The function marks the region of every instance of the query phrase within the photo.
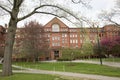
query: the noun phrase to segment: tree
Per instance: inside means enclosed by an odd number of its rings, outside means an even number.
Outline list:
[[[114,39],[112,45],[113,43],[113,47],[112,52],[113,52],[112,55],[115,56],[120,57],[120,49],[119,51],[120,47],[120,36],[116,36]]]
[[[2,0],[0,1],[1,5],[0,3],[0,8],[5,14],[9,14],[10,18],[8,28],[7,34],[8,33],[6,36],[5,47],[4,58],[3,67],[2,74],[3,76],[7,76],[12,75],[12,62],[11,60],[12,56],[13,48],[15,37],[17,27],[17,23],[31,16],[36,13],[45,14],[47,14],[59,17],[61,18],[65,16],[53,13],[54,12],[57,11],[55,10],[63,11],[66,15],[66,13],[72,16],[76,19],[81,20],[73,14],[67,9],[66,9],[63,7],[58,6],[60,5],[48,4],[46,0],[45,1],[43,0],[39,0],[37,1],[38,5],[36,5],[31,9],[33,10],[26,11],[24,10],[28,7],[26,6],[25,5],[25,4],[27,0]],[[52,0],[51,2],[53,3]],[[48,9],[50,10],[45,10]],[[53,12],[49,12],[52,11],[53,11]],[[79,0],[81,1],[83,0]],[[45,3],[42,3],[43,2]],[[46,11],[43,11],[44,10]]]
[[[105,54],[109,57],[109,55],[113,46],[112,41],[110,38],[104,38],[100,41],[101,47],[102,49]]]
[[[16,40],[16,48],[14,48],[20,51],[17,53],[21,54],[21,53],[25,55],[23,57],[27,58],[28,61],[30,58],[31,58],[33,62],[37,61],[40,55],[40,53],[47,51],[48,51],[49,46],[47,40],[47,36],[46,38],[43,26],[38,23],[34,21],[29,22],[27,25],[26,23],[24,28],[20,28],[20,31],[19,29],[17,36],[18,34],[18,38]]]
[[[89,36],[88,35],[90,34],[86,33],[84,35],[84,42],[83,42],[81,50],[83,54],[89,56],[89,59],[90,57],[93,53],[93,45],[91,41]]]
[[[119,49],[120,47],[120,36],[116,36],[113,38],[104,38],[100,41],[101,47],[102,48],[104,53],[109,57],[110,54],[113,55],[117,54],[118,56],[120,53]]]

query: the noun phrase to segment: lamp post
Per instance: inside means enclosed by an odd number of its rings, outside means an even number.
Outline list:
[[[102,60],[101,51],[99,39],[99,26],[97,26],[97,38],[98,50],[100,62],[101,66],[102,64]]]

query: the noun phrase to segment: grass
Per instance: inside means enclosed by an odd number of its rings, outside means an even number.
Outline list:
[[[79,63],[65,62],[58,62],[54,63],[53,61],[53,63],[45,62],[36,63],[26,62],[20,62],[22,63],[18,62],[20,63],[14,63],[17,65],[30,68],[37,69],[48,70],[55,71],[59,71],[72,72],[79,73],[92,74],[96,74],[100,75],[111,76],[120,77],[120,68],[118,68],[106,66],[103,65],[103,66],[96,64],[83,63]]]
[[[12,67],[13,70],[20,70],[20,69]],[[0,71],[2,68],[2,64],[0,64]]]
[[[39,74],[24,74],[26,73],[22,74],[21,73],[19,74],[15,74],[13,75],[8,77],[4,77],[0,76],[0,80],[92,80],[94,79],[81,78],[69,77],[61,76],[53,75]]]
[[[50,75],[36,74],[15,74],[9,77],[0,77],[0,80],[66,80],[68,79],[63,79],[57,76]]]
[[[2,64],[0,64],[0,69],[2,69]]]
[[[104,58],[101,60],[108,62],[120,62],[120,58]],[[84,59],[87,60],[99,61],[99,58],[95,58],[91,59]]]
[[[120,62],[120,58],[104,58],[103,61],[114,62]]]

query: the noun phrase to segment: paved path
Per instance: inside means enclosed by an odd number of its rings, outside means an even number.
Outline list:
[[[100,62],[98,61],[86,60],[74,60],[71,62],[81,63],[81,62],[84,63],[89,63],[96,64],[100,64]],[[115,67],[119,67],[120,69],[120,62],[107,62],[103,61],[103,65],[105,65]],[[45,62],[58,62],[56,60],[52,60],[50,61],[42,61]],[[63,61],[65,62],[69,62],[71,61]]]
[[[56,75],[70,76],[74,77],[85,78],[99,80],[120,80],[120,78],[118,77],[111,77],[99,75],[85,74],[78,73],[66,72],[53,71],[41,70],[26,68],[22,67],[13,65],[13,67],[19,68],[22,70],[15,70],[12,72],[23,73],[28,73],[41,74],[56,74],[54,75],[58,74]],[[120,63],[107,62],[103,62],[104,65],[112,66],[116,67],[120,67]],[[95,61],[86,61],[80,60],[76,60],[71,62],[81,62],[88,63],[99,64],[99,62]],[[55,60],[54,62],[56,62]]]
[[[14,72],[21,73],[28,73],[41,74],[53,74],[57,75],[70,76],[74,77],[85,78],[99,80],[120,80],[120,78],[116,77],[111,77],[98,75],[86,74],[77,73],[67,72],[51,71],[43,70],[32,69],[28,68],[26,68],[22,67],[13,65],[13,67],[20,68],[21,69],[25,69],[23,70],[14,71]]]
[[[105,65],[115,67],[119,67],[120,69],[120,63],[118,62],[107,62],[103,61],[103,65]],[[75,60],[71,62],[77,62],[80,63],[78,62],[86,63],[99,64],[101,63],[98,61],[86,60]]]

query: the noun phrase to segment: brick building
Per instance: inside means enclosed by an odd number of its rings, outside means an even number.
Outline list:
[[[84,36],[88,36],[91,43],[94,43],[92,44],[96,43],[97,32],[98,30],[98,34],[100,39],[105,37],[109,37],[113,38],[112,37],[120,35],[120,28],[118,26],[112,25],[107,25],[102,28],[99,28],[97,31],[97,28],[71,28],[64,23],[62,21],[55,17],[44,26],[44,29],[48,39],[50,48],[51,49],[50,56],[51,54],[50,58],[52,59],[56,59],[62,56],[61,50],[59,49],[64,48],[81,48],[83,43],[84,43],[85,38],[87,38]]]
[[[110,37],[111,39],[117,36],[120,36],[120,27],[112,24],[110,25],[106,25],[102,28],[101,32],[102,36],[101,35],[102,39],[104,37]]]
[[[120,28],[118,26],[112,25],[107,25],[103,27],[98,29],[94,27],[90,28],[91,27],[87,28],[89,27],[85,28],[79,27],[75,28],[71,28],[68,26],[66,24],[56,17],[54,18],[45,25],[44,24],[44,29],[45,35],[47,38],[47,40],[49,44],[49,55],[43,56],[42,59],[56,59],[62,56],[62,52],[61,49],[68,48],[75,49],[73,48],[77,49],[76,48],[80,49],[85,42],[85,39],[88,39],[90,43],[91,42],[94,46],[95,43],[97,43],[97,35],[99,35],[99,39],[101,39],[105,37],[111,37],[111,39],[115,36],[119,36],[120,34]],[[89,38],[86,38],[87,37]]]
[[[56,18],[54,18],[45,25],[44,28],[46,34],[48,38],[49,44],[49,46],[51,50],[50,54],[50,56],[51,54],[50,59],[56,59],[62,56],[61,49],[62,48],[81,48],[82,45],[84,41],[85,37],[85,35],[90,33],[90,36],[89,34],[91,42],[95,43],[95,38],[96,32],[95,34],[96,30],[97,29],[93,29],[87,28],[88,29],[78,28],[71,28],[69,27],[60,20],[59,19],[55,17]]]

